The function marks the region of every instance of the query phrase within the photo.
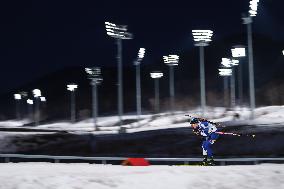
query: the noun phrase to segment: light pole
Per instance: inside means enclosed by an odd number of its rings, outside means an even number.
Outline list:
[[[251,26],[253,21],[252,17],[256,16],[257,14],[257,9],[259,0],[251,0],[250,2],[250,6],[249,15],[242,18],[243,20],[243,24],[245,24],[247,25],[247,29],[248,47],[248,56],[249,74],[249,82],[250,94],[249,92],[250,100],[250,106],[251,112],[250,119],[254,119],[255,100],[255,95],[254,76],[253,57],[252,37],[252,26]]]
[[[231,108],[234,108],[236,104],[236,98],[235,81],[233,65],[233,61],[231,59],[227,58],[222,58],[222,60],[221,64],[223,68],[223,69],[227,69],[225,70],[221,70],[219,74],[223,76],[230,76],[230,90],[231,104]],[[224,81],[224,83],[226,82],[228,81]],[[226,79],[226,77],[223,78]],[[226,96],[227,98],[227,95]]]
[[[33,103],[34,105],[33,100],[29,99],[26,100],[28,101],[26,101],[28,105],[28,112],[30,120],[33,120],[34,122],[34,117],[33,114],[34,116],[33,111]]]
[[[122,59],[122,39],[132,39],[133,37],[133,35],[131,33],[127,32],[127,26],[125,25],[117,25],[109,22],[105,22],[106,32],[107,30],[107,35],[116,39],[117,45],[117,51],[118,71],[118,110],[119,122],[120,126],[122,125],[123,105],[123,80]]]
[[[173,115],[173,112],[175,108],[175,97],[174,80],[174,66],[177,66],[179,62],[179,56],[177,55],[170,55],[166,56],[163,56],[164,63],[169,66],[169,77],[170,77],[169,81],[170,97],[170,102],[171,112]]]
[[[20,94],[22,99],[20,103],[20,108],[22,116],[20,117],[24,118],[22,117],[26,117],[27,113],[27,110],[28,112],[26,105],[25,107],[26,104],[22,102],[25,102],[27,100],[28,94],[26,91],[22,91],[18,93]]]
[[[238,67],[238,92],[239,104],[242,105],[243,99],[243,87],[242,70],[242,63],[240,63]],[[241,58],[246,56],[246,54],[245,47],[240,45],[236,46],[235,46],[231,49],[232,57],[235,58]]]
[[[223,76],[224,84],[224,107],[227,107],[228,105],[228,76],[231,76],[232,74],[232,69],[230,68],[225,68],[223,67],[219,69],[219,74],[222,78]]]
[[[160,107],[159,102],[159,80],[162,76],[163,78],[163,73],[159,71],[152,71],[150,74],[151,78],[155,79],[154,80],[155,90],[155,113],[158,113],[159,111],[159,105]]]
[[[134,62],[134,64],[136,68],[136,103],[137,115],[137,119],[139,119],[141,115],[141,89],[140,72],[140,64],[143,58],[144,58],[145,52],[145,48],[140,48],[139,50],[137,59]]]
[[[67,86],[67,90],[71,92],[71,99],[70,97],[71,101],[70,111],[71,115],[70,113],[71,117],[71,122],[74,123],[75,123],[76,119],[76,105],[75,96],[75,92],[78,87],[78,85],[74,83],[69,84]]]
[[[20,114],[20,103],[21,99],[22,99],[20,94],[14,94],[14,96],[16,107],[16,119],[19,120],[20,120],[21,115]]]
[[[213,35],[213,31],[209,30],[192,30],[192,34],[195,42],[195,46],[199,46],[200,52],[200,92],[201,108],[202,112],[200,113],[204,114],[205,113],[206,103],[206,98],[205,83],[205,79],[204,60],[204,47],[209,45],[209,42],[212,41],[211,38]]]
[[[37,126],[39,125],[40,113],[39,106],[40,104],[39,99],[40,101],[41,91],[39,89],[35,89],[32,91],[35,99],[35,107],[36,111],[35,112],[35,117],[34,115],[35,119],[35,125]]]
[[[90,83],[92,87],[92,114],[94,126],[94,130],[99,130],[97,125],[98,109],[98,100],[97,89],[97,85],[99,85],[103,80],[102,76],[101,75],[101,69],[98,67],[93,67],[91,68],[85,68],[86,74],[87,72],[88,77],[91,81]]]

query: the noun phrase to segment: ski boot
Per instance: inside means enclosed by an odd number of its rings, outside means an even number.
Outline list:
[[[212,155],[211,158],[210,156],[208,162],[207,160],[207,165],[210,166],[215,166],[216,165],[214,160]]]
[[[202,166],[207,166],[208,165],[207,156],[205,154],[203,161],[201,163]]]

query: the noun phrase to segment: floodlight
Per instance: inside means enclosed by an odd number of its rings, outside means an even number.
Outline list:
[[[171,66],[175,66],[178,65],[179,60],[179,56],[177,55],[169,55],[167,56],[163,56],[164,63]]]
[[[219,75],[222,76],[231,76],[232,74],[232,69],[228,68],[222,68],[217,70],[219,70]]]
[[[250,6],[250,8],[249,12],[250,16],[256,16],[257,15],[257,11],[258,5],[259,0],[251,0],[250,3],[249,8]]]
[[[138,54],[138,58],[140,59],[144,58],[145,52],[145,48],[140,48]]]
[[[232,67],[232,63],[231,59],[227,58],[222,58],[222,63],[221,61],[222,66],[228,68]]]
[[[40,99],[41,102],[46,102],[46,98],[41,96]]]
[[[236,66],[239,65],[239,60],[233,59],[231,59],[231,64],[232,66]]]
[[[207,46],[210,41],[212,41],[211,38],[213,35],[213,31],[209,30],[192,30],[192,33],[194,40],[196,43],[195,45],[198,46]]]
[[[67,86],[67,90],[71,91],[75,91],[76,88],[77,90],[78,86],[78,85],[73,83],[72,84],[68,84]]]
[[[41,91],[39,89],[35,89],[31,92],[33,92],[34,97],[40,97],[41,95]]]
[[[27,103],[31,105],[33,104],[33,100],[29,99],[27,99]]]
[[[154,79],[158,78],[158,79],[162,77],[163,77],[163,73],[159,71],[154,71],[150,73],[151,78],[155,78]]]
[[[282,50],[282,54],[284,55],[284,50]]]
[[[108,35],[115,38],[124,39],[132,39],[133,37],[131,33],[127,32],[127,26],[125,25],[117,25],[109,22],[105,22],[106,32],[107,30],[107,35]]]
[[[21,100],[21,95],[19,94],[14,94],[15,101],[16,100]]]
[[[100,84],[103,80],[102,76],[101,75],[101,68],[99,67],[93,67],[91,68],[85,68],[85,70],[87,74],[89,79],[90,79],[97,84]]]
[[[236,58],[239,57],[245,57],[246,55],[246,51],[244,47],[238,46],[240,47],[237,46],[231,49],[232,57]]]

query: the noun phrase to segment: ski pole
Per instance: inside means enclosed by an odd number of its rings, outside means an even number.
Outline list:
[[[237,133],[223,132],[215,132],[215,133],[223,135],[227,135],[240,136],[249,136],[254,138],[256,135],[255,134],[249,135],[251,134],[241,134]]]

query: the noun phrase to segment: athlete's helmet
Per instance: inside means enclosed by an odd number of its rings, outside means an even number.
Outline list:
[[[199,123],[199,119],[197,118],[193,118],[190,120],[190,124],[194,124]]]

